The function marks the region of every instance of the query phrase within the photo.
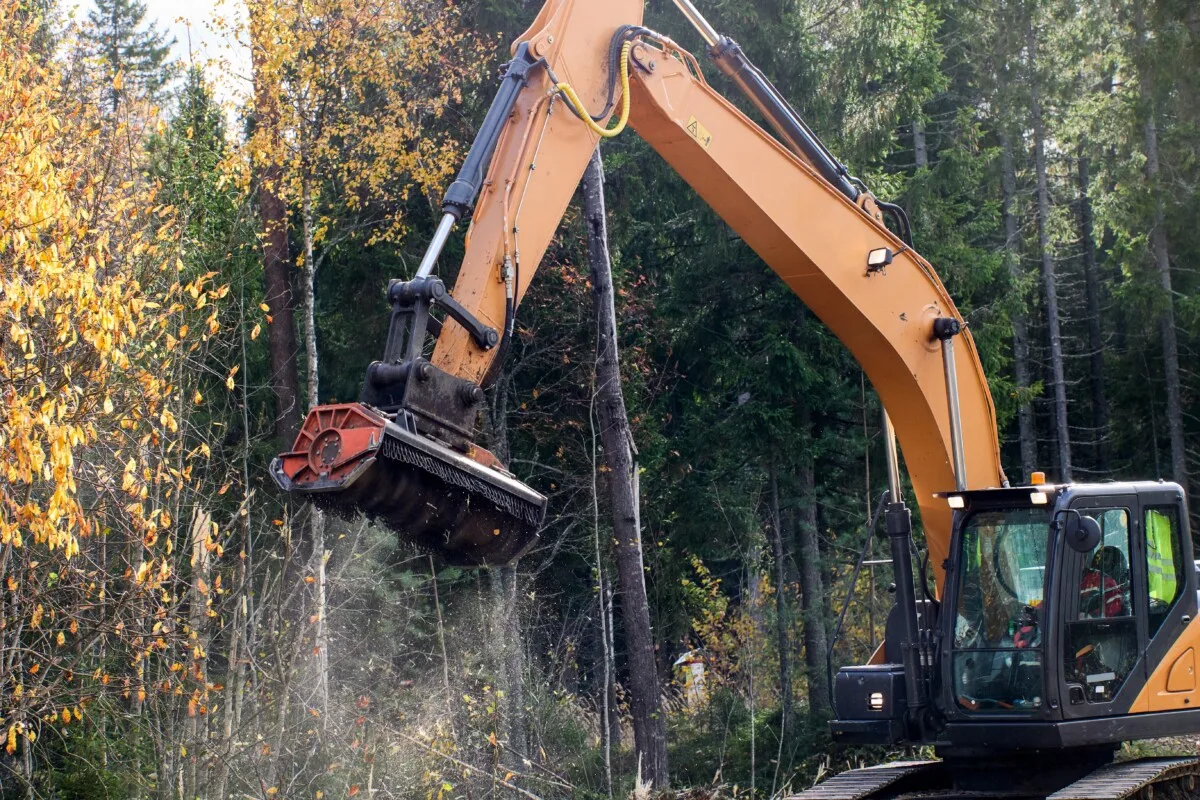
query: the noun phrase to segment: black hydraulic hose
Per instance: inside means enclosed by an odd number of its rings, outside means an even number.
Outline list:
[[[500,343],[489,368],[480,385],[485,390],[491,388],[497,381],[508,352],[515,327],[516,295],[519,290],[520,273],[518,264],[514,258],[512,282],[512,297],[506,297],[505,314],[505,320]]]
[[[654,33],[649,29],[640,26],[626,25],[619,28],[610,43],[608,65],[609,73],[606,105],[599,114],[589,115],[594,122],[601,122],[611,113],[616,103],[616,90],[620,82],[621,54],[626,42],[637,36]],[[513,65],[523,60],[530,65],[515,75],[512,65],[505,77],[505,82],[488,115],[489,120],[498,106],[507,108],[503,117],[507,116],[520,90],[524,86],[531,67],[545,64],[543,60],[531,61],[527,53],[527,45],[521,45]],[[486,390],[494,385],[500,374],[502,364],[508,352],[515,325],[516,299],[506,297],[505,318],[500,343],[491,365],[481,384]],[[509,78],[516,78],[513,83],[518,84],[506,106],[501,106],[501,97],[510,83]],[[514,294],[519,286],[519,264],[513,264]],[[476,142],[490,132],[487,119]],[[487,157],[488,162],[496,144],[492,142]],[[472,198],[477,191],[479,183],[475,182]],[[467,173],[467,164],[465,163],[461,173]],[[474,144],[468,161],[475,152]],[[558,82],[551,72],[552,81]],[[447,203],[451,199],[447,191]],[[568,107],[575,111],[569,102]]]
[[[608,62],[609,72],[606,104],[602,111],[594,115],[590,115],[593,121],[599,123],[609,116],[616,104],[616,90],[620,82],[620,67],[621,53],[625,43],[634,37],[654,33],[649,29],[641,26],[625,25],[619,28],[610,43]]]
[[[910,248],[913,247],[912,232],[911,225],[907,213],[902,206],[876,199],[876,203],[880,209],[891,215],[896,222],[898,229],[898,234],[901,238]]]
[[[834,687],[833,655],[835,647],[840,639],[846,615],[853,597],[853,592],[872,543],[875,530],[880,516],[884,508],[889,502],[890,493],[885,491],[881,496],[868,524],[866,531],[866,538],[851,578],[845,599],[828,645],[826,654],[827,680],[830,704],[836,714],[836,701]]]
[[[928,570],[930,562],[930,553],[926,549],[921,562],[920,571],[922,590],[925,599],[931,604],[936,606],[937,602],[935,598],[928,588]]]
[[[822,177],[850,199],[855,201],[861,193],[845,166],[837,160],[764,74],[750,61],[737,43],[728,37],[722,37],[719,42],[708,50],[709,55],[721,71],[729,77],[767,120],[790,149],[813,164]]]
[[[501,336],[501,340],[490,366],[480,385],[485,390],[490,388],[496,383],[507,355],[515,324],[515,298],[506,298],[505,313],[505,321]]]

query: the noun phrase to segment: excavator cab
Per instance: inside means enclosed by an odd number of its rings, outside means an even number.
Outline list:
[[[842,669],[836,682],[837,719],[832,725],[835,738],[847,743],[933,744],[941,751],[1070,750],[1112,747],[1123,741],[1185,733],[1200,725],[1200,700],[1195,671],[1195,649],[1200,646],[1196,568],[1183,488],[1171,482],[1047,485],[956,492],[940,495],[955,511],[944,593],[939,603],[920,603],[916,641],[904,641],[904,626],[891,626],[883,652],[894,662]],[[918,703],[910,703],[907,689],[916,683]],[[915,682],[906,681],[909,669],[917,673]]]

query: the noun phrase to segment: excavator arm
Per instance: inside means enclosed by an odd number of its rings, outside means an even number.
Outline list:
[[[365,413],[375,413],[373,441],[387,442],[398,417],[412,411],[409,432],[453,454],[433,471],[458,489],[457,503],[479,486],[449,473],[462,467],[482,478],[517,482],[470,441],[471,404],[452,421],[418,391],[414,361],[441,397],[471,395],[489,379],[512,331],[513,317],[563,216],[601,134],[612,118],[627,115],[630,124],[777,274],[850,350],[877,391],[893,423],[922,514],[928,547],[940,587],[951,534],[951,510],[934,492],[1004,486],[993,403],[972,337],[931,265],[882,222],[881,203],[849,176],[731,41],[716,34],[685,0],[675,0],[708,41],[710,56],[762,113],[777,135],[765,131],[706,83],[698,60],[667,38],[641,27],[643,0],[551,0],[513,47],[514,60],[458,181],[448,190],[443,221],[415,281],[393,284],[393,331],[385,361],[375,364],[364,388]],[[329,506],[357,505],[391,520],[401,532],[414,526],[389,506],[405,499],[391,477],[367,491],[343,492],[347,469],[384,456],[368,447],[323,455],[317,444],[324,429],[317,423],[275,467],[281,486],[323,498]],[[415,335],[395,297],[438,282],[430,276],[449,231],[474,205],[465,254],[450,300],[438,296],[448,315],[428,364],[421,359],[424,325]],[[499,546],[510,534],[493,513],[483,530],[458,539],[454,527],[474,524],[457,508],[417,527],[442,530],[425,543],[468,562],[512,556],[528,546],[530,522],[524,522],[520,544]],[[404,351],[397,343],[397,327],[421,340]],[[941,338],[957,339],[957,358],[945,360]],[[405,469],[426,470],[430,456],[409,459]],[[953,414],[947,384],[957,391],[959,415]],[[955,418],[961,418],[961,447],[955,442]],[[590,125],[579,110],[596,115]]]

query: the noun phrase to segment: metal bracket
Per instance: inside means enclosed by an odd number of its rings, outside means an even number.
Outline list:
[[[428,315],[434,305],[443,308],[448,315],[468,331],[478,346],[485,350],[494,348],[499,343],[499,332],[484,325],[450,295],[442,281],[438,278],[424,277],[408,281],[394,280],[389,284],[388,299],[393,310],[392,323],[385,352],[385,362],[409,361],[420,357],[424,344],[424,336],[432,322],[439,332],[442,325]]]
[[[435,305],[444,309],[448,317],[464,327],[479,347],[486,350],[494,348],[499,342],[499,332],[483,324],[451,297],[440,278],[419,277],[409,281],[394,280],[389,286],[388,299],[392,309],[391,322],[383,360],[370,364],[361,392],[362,402],[397,416],[403,413],[417,420],[422,430],[454,446],[465,447],[470,443],[477,411],[484,399],[483,390],[476,384],[439,370],[423,358],[427,335],[440,333],[443,324],[429,313]]]

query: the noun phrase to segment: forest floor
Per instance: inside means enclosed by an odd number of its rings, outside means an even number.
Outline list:
[[[1117,756],[1118,760],[1125,761],[1146,757],[1167,756],[1200,755],[1200,740],[1193,736],[1175,736],[1130,743],[1123,745]]]

